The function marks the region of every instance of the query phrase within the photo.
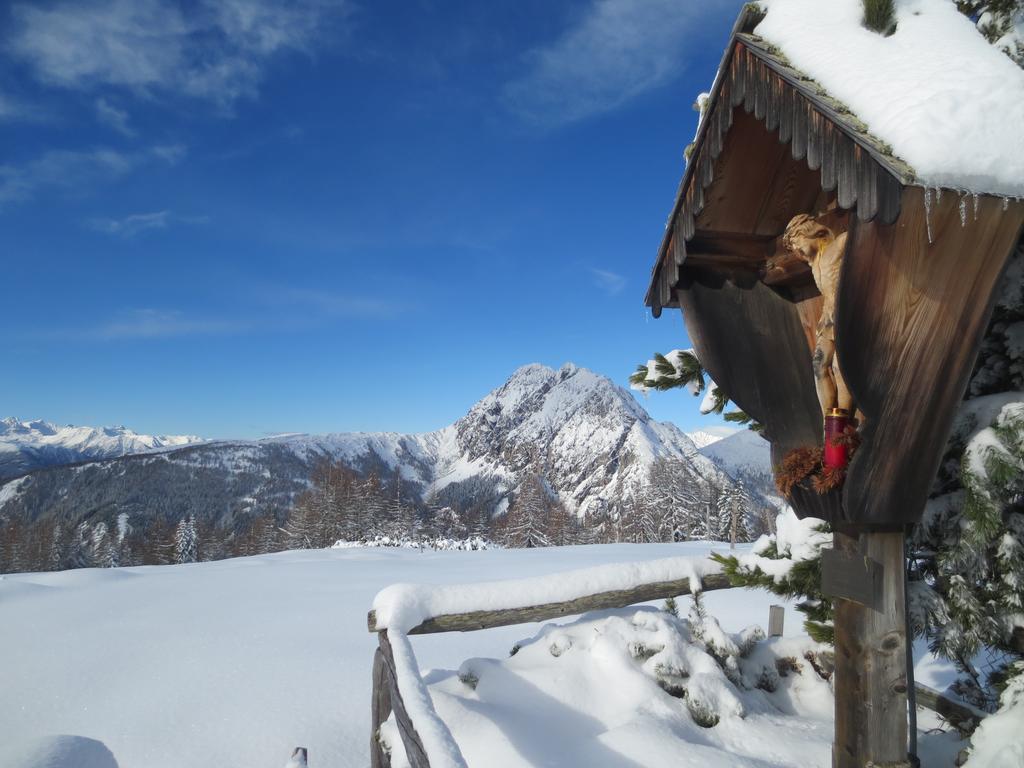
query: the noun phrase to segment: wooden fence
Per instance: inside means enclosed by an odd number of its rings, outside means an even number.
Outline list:
[[[431,699],[420,674],[399,674],[388,627],[379,625],[375,611],[368,613],[368,630],[378,635],[379,646],[374,653],[372,678],[371,727],[371,768],[390,768],[390,759],[380,740],[380,727],[393,713],[411,768],[433,768],[450,768],[466,765],[453,739],[446,745],[448,754],[429,754],[404,701],[412,696],[423,702]],[[691,583],[688,579],[654,582],[628,589],[602,592],[567,601],[517,608],[431,616],[405,632],[406,635],[473,631],[516,624],[547,621],[592,611],[626,607],[634,604],[691,594]],[[986,713],[947,697],[929,687],[916,684],[917,703],[938,713],[964,734],[970,734]],[[710,574],[701,578],[703,592],[733,588],[724,574]],[[781,619],[773,609],[768,620],[773,634],[781,634]],[[441,723],[443,731],[451,735]]]

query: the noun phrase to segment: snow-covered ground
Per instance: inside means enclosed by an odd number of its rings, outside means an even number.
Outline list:
[[[365,767],[368,763],[370,674],[375,638],[366,631],[366,613],[379,589],[394,582],[441,584],[527,577],[604,564],[708,553],[707,543],[585,546],[552,549],[427,552],[384,548],[299,551],[201,564],[0,576],[0,768],[30,768],[19,758],[48,734],[66,734],[103,743],[122,768],[179,768],[183,766],[236,766],[280,768],[296,745],[309,747],[311,768]],[[470,658],[505,660],[513,644],[538,634],[541,625],[523,625],[472,633],[417,636],[411,640],[421,668],[435,670],[429,679],[443,680]],[[766,593],[730,590],[706,594],[707,609],[732,633],[754,623],[767,624],[768,606],[781,600]],[[802,635],[800,616],[787,605],[786,636]],[[818,721],[816,761],[829,737],[828,722]],[[63,742],[64,751],[92,744],[92,755],[105,755],[97,744],[80,739]],[[579,716],[563,726],[595,724]],[[708,742],[693,754],[710,755]],[[738,757],[722,765],[748,765]]]

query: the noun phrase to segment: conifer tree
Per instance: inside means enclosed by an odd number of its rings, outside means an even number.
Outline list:
[[[523,480],[506,514],[504,539],[507,546],[521,548],[545,547],[552,545],[548,533],[548,517],[552,504],[552,500],[541,478],[535,473],[529,473]]]
[[[198,561],[198,538],[195,521],[193,515],[189,515],[178,522],[174,537],[175,563],[193,563]]]

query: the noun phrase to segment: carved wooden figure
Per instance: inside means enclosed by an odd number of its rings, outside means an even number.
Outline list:
[[[835,348],[835,310],[841,266],[846,247],[846,232],[838,234],[814,217],[807,214],[798,214],[788,224],[782,238],[782,246],[809,265],[816,285],[823,298],[821,314],[815,329],[815,347],[812,360],[818,398],[823,413],[826,417],[833,409],[840,408],[849,414],[853,414],[853,398],[843,378]]]

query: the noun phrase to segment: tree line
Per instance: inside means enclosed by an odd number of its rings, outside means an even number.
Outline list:
[[[214,516],[189,514],[180,518],[121,513],[72,525],[53,518],[29,522],[17,516],[0,517],[0,572],[40,571],[87,567],[107,567],[188,563],[296,549],[329,547],[338,541],[358,542],[421,543],[479,538],[512,548],[619,542],[667,542],[703,539],[744,542],[770,530],[775,511],[755,503],[738,485],[720,483],[700,475],[686,459],[660,458],[651,465],[646,483],[597,504],[580,516],[567,509],[540,472],[526,472],[511,493],[480,479],[449,485],[421,499],[397,471],[383,476],[376,472],[361,473],[340,462],[324,460],[314,465],[308,486],[284,512],[258,515],[233,514],[228,522]]]

